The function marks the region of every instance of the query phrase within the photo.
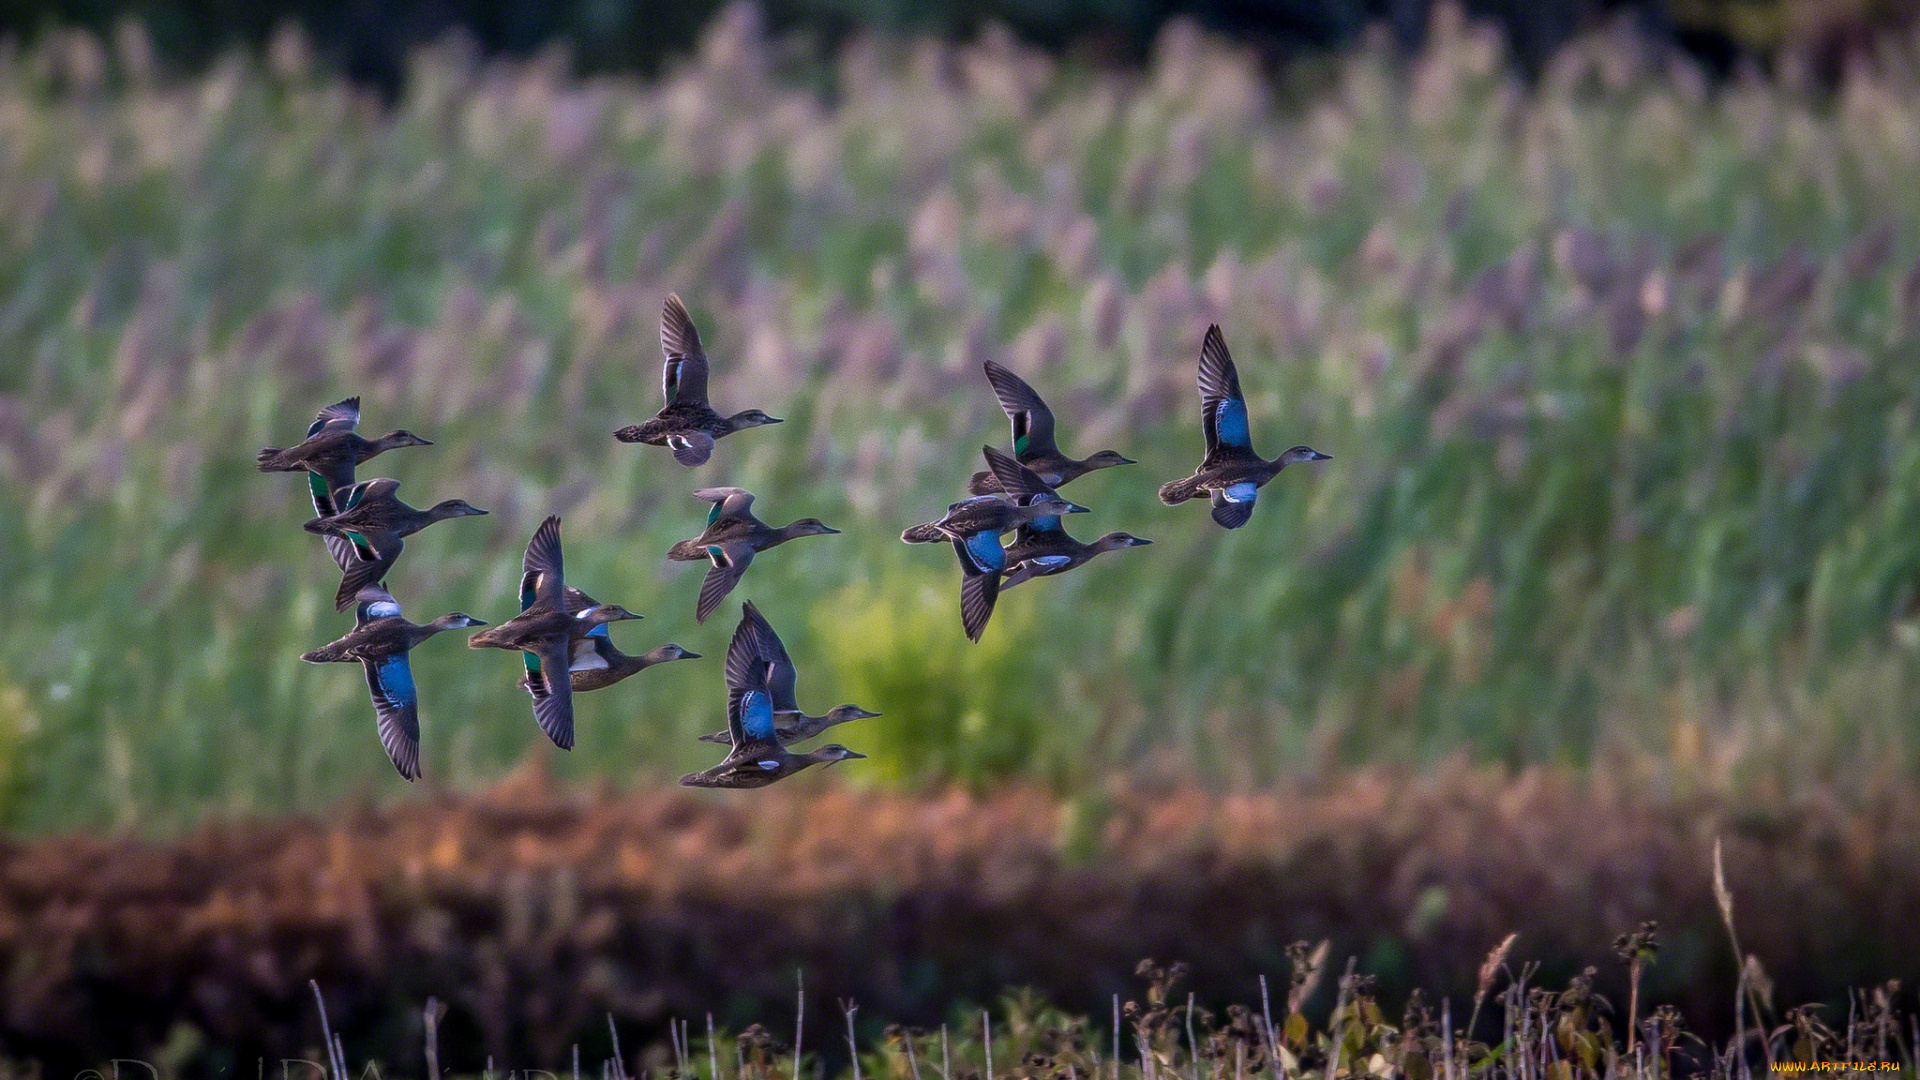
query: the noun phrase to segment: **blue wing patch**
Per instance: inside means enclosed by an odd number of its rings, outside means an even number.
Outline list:
[[[1061,518],[1056,515],[1034,519],[1027,524],[1030,529],[1039,532],[1062,532]]]
[[[417,694],[408,659],[404,653],[386,658],[379,662],[377,670],[382,693],[392,707],[402,708],[414,705],[417,701]]]
[[[980,532],[967,537],[964,543],[965,550],[980,572],[997,571],[1005,568],[1005,552],[997,535],[991,532]]]
[[[758,690],[751,690],[743,695],[740,706],[742,730],[749,739],[757,741],[772,741],[775,737],[775,732],[771,699],[768,694]]]
[[[1227,501],[1237,503],[1249,503],[1254,502],[1257,496],[1257,488],[1253,483],[1245,482],[1232,485],[1225,489],[1224,497]]]
[[[1246,403],[1242,400],[1229,398],[1221,401],[1216,409],[1215,428],[1218,439],[1221,443],[1238,447],[1250,447],[1250,432]]]
[[[599,637],[605,639],[610,640],[610,630],[609,625],[604,623],[595,626],[587,632],[586,637]]]

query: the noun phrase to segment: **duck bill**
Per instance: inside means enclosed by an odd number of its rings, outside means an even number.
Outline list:
[[[1321,461],[1332,460],[1332,455],[1316,451],[1315,451],[1311,460]]]
[[[1089,508],[1077,504],[1067,503],[1064,513],[1083,513],[1090,512]]]

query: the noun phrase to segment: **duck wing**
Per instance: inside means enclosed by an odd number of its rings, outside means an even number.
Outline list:
[[[661,326],[661,340],[664,357],[663,382],[664,397],[668,406],[683,404],[707,404],[708,363],[697,331],[683,302],[676,294],[670,294],[664,304]]]
[[[978,642],[992,613],[1000,587],[1000,576],[1006,565],[1006,555],[997,534],[984,531],[953,542],[962,567],[961,608],[964,628],[970,640]]]
[[[694,431],[669,435],[666,443],[676,461],[686,467],[694,467],[704,464],[710,459],[715,441],[712,436],[702,431]]]
[[[1046,516],[1022,523],[1016,527],[1013,544],[1008,546],[1015,548],[1038,546],[1056,547],[1063,540],[1071,539],[1065,531],[1060,516]]]
[[[1207,447],[1206,460],[1211,462],[1222,456],[1243,456],[1252,454],[1247,406],[1239,382],[1236,369],[1218,325],[1209,325],[1203,344],[1199,368],[1198,383],[1202,404],[1202,423]]]
[[[712,530],[716,523],[729,520],[739,520],[749,522],[759,522],[750,510],[755,497],[752,493],[738,487],[716,487],[699,489],[693,492],[696,497],[714,504],[707,520],[707,529]]]
[[[307,477],[312,501],[317,517],[324,519],[336,515],[340,508],[331,493],[341,487],[350,487],[353,483],[353,467],[343,461],[334,466],[325,467],[324,472],[309,472]],[[331,534],[324,534],[323,539],[329,555],[344,572],[358,556],[350,540]],[[335,483],[336,479],[343,479],[344,483]]]
[[[404,548],[404,539],[390,533],[368,533],[349,531],[346,535],[357,557],[344,566],[342,579],[335,598],[336,610],[344,610],[355,603],[363,589],[380,584],[391,569]]]
[[[570,750],[574,743],[573,714],[571,681],[568,672],[571,667],[568,643],[564,640],[550,639],[525,652],[527,675],[522,684],[531,695],[536,723],[557,747]]]
[[[759,636],[755,623],[756,609],[747,603],[743,608],[743,616],[730,642],[725,663],[725,675],[729,691],[728,723],[734,758],[766,749],[778,751],[772,698],[767,686],[767,666],[760,654]]]
[[[706,550],[712,564],[703,581],[696,607],[696,621],[703,623],[736,586],[754,557],[755,550],[747,543],[729,543],[709,546]]]
[[[1251,519],[1258,491],[1252,483],[1238,483],[1224,489],[1213,490],[1211,518],[1223,528],[1236,529],[1245,525]]]
[[[601,624],[592,628],[581,638],[571,641],[569,646],[570,656],[569,670],[575,672],[611,668],[614,650],[607,624]]]
[[[776,713],[799,713],[796,696],[797,671],[779,636],[754,604],[749,600],[744,606],[743,622],[750,625],[754,655],[764,664],[767,685]]]
[[[1054,433],[1055,420],[1051,410],[1031,386],[1009,370],[988,359],[984,364],[985,372],[1002,409],[1011,422],[1014,454],[1021,458],[1059,455]]]
[[[551,514],[544,520],[531,539],[523,559],[523,574],[520,593],[522,612],[538,601],[556,607],[563,607],[565,598],[560,527],[561,518]]]
[[[355,614],[357,628],[379,619],[402,615],[401,606],[383,585],[376,583],[362,587],[356,594],[357,604]]]
[[[405,779],[412,781],[420,776],[418,707],[417,694],[407,653],[401,652],[378,659],[363,660],[363,666],[377,715],[379,738],[394,766]]]
[[[1017,502],[1034,496],[1052,494],[1053,490],[1032,470],[1000,451],[990,446],[983,446],[983,452],[990,469],[998,480],[1003,493]]]
[[[599,606],[599,602],[573,585],[563,585],[562,603],[564,611],[570,615],[577,615],[592,608]],[[604,629],[603,625],[595,629]]]
[[[319,409],[316,418],[307,430],[306,435],[309,439],[325,430],[351,431],[356,427],[360,416],[360,398],[355,396]]]

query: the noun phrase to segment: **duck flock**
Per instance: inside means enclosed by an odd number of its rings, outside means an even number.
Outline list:
[[[611,641],[611,623],[641,618],[620,605],[597,601],[565,580],[559,516],[548,516],[535,531],[524,555],[519,614],[496,626],[456,611],[422,625],[409,622],[384,583],[410,535],[442,520],[488,513],[460,499],[446,500],[422,511],[399,500],[397,479],[355,480],[356,468],[389,449],[432,444],[404,429],[369,441],[356,433],[361,405],[357,396],[322,408],[298,446],[262,449],[256,460],[262,472],[306,472],[315,516],[303,528],[322,537],[341,574],[335,609],[355,608],[355,626],[344,637],[302,655],[308,663],[361,663],[373,699],[380,739],[397,771],[410,781],[420,776],[418,693],[408,661],[411,649],[442,631],[480,627],[468,645],[521,652],[536,723],[557,747],[574,746],[573,694],[607,688],[655,664],[700,657],[671,642],[640,655],[625,654]],[[1033,387],[1002,366],[987,360],[984,372],[1012,427],[1012,454],[984,445],[985,469],[970,476],[967,495],[938,518],[903,532],[906,543],[951,542],[961,567],[961,621],[969,640],[980,640],[1000,592],[1035,578],[1061,575],[1108,551],[1152,543],[1122,531],[1083,544],[1064,531],[1063,516],[1087,511],[1055,490],[1090,471],[1135,463],[1112,449],[1074,460],[1057,446],[1054,415]],[[836,743],[797,753],[787,748],[842,723],[881,715],[848,703],[815,717],[800,710],[795,693],[796,669],[777,633],[753,602],[747,601],[727,652],[728,728],[700,738],[731,747],[721,763],[680,781],[694,787],[759,788],[811,766],[864,757]],[[1198,372],[1206,455],[1193,475],[1161,485],[1158,496],[1169,506],[1209,495],[1214,523],[1235,530],[1250,521],[1260,489],[1289,464],[1331,458],[1307,446],[1294,446],[1270,461],[1253,450],[1246,399],[1218,324],[1204,334]],[[666,446],[682,466],[708,463],[718,439],[745,429],[782,422],[755,408],[724,417],[707,400],[709,362],[685,304],[670,294],[662,316],[664,406],[653,419],[614,432],[621,442]],[[737,586],[756,555],[793,539],[839,532],[810,517],[774,529],[753,515],[753,494],[738,487],[712,487],[692,493],[712,505],[702,534],[671,546],[669,559],[709,562],[694,614],[702,624]]]

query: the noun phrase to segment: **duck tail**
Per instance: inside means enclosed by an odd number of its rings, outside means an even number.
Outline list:
[[[304,466],[294,465],[288,465],[278,460],[285,452],[284,448],[268,447],[259,451],[256,456],[256,463],[259,470],[263,472],[286,471],[293,471]]]
[[[940,531],[936,524],[927,523],[913,526],[902,533],[901,539],[907,543],[935,543],[946,539],[945,534]]]
[[[667,552],[668,559],[676,561],[700,561],[708,558],[705,548],[698,543],[697,539],[677,541]]]
[[[337,662],[345,659],[343,652],[333,644],[305,652],[300,656],[301,660],[308,663],[322,663]]]
[[[1198,475],[1164,483],[1158,490],[1159,499],[1166,505],[1177,505],[1195,497],[1202,491]]]

